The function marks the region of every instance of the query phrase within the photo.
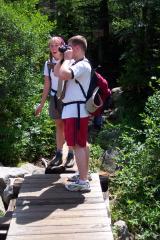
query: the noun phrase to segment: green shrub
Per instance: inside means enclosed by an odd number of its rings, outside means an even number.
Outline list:
[[[122,170],[117,171],[115,177],[111,182],[110,188],[114,202],[112,206],[112,217],[113,221],[121,219],[128,223],[130,231],[135,234],[135,239],[151,240],[160,238],[160,227],[159,223],[160,207],[159,195],[160,193],[160,158],[159,160],[160,152],[160,106],[160,93],[158,90],[153,96],[149,98],[145,108],[145,112],[142,116],[142,121],[144,125],[144,129],[145,139],[144,143],[138,142],[136,137],[128,132],[127,131],[121,135],[121,147],[119,155],[117,159],[122,166]]]
[[[92,144],[90,148],[90,157],[89,168],[91,172],[97,172],[101,169],[102,163],[102,158],[101,158],[103,153],[103,149],[98,145],[96,144]]]
[[[28,2],[24,0],[20,1],[6,3],[2,0],[0,0],[1,7],[0,10],[0,67],[0,120],[1,124],[0,131],[0,140],[1,162],[6,165],[10,164],[14,165],[21,160],[33,160],[36,156],[50,154],[51,146],[47,143],[51,140],[53,144],[53,135],[52,130],[54,130],[52,123],[49,121],[46,110],[40,119],[35,119],[33,112],[34,111],[33,107],[40,98],[40,90],[42,87],[43,80],[41,74],[46,52],[46,44],[49,33],[51,30],[52,26],[48,21],[46,16],[42,16],[35,8],[35,4],[39,1],[33,0]]]

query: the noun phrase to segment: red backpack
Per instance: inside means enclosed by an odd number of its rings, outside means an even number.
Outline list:
[[[102,114],[104,110],[105,104],[107,100],[110,96],[111,95],[111,91],[108,86],[108,82],[103,76],[92,69],[91,74],[91,78],[89,88],[87,94],[87,96],[81,84],[76,80],[76,83],[78,83],[84,96],[86,99],[86,108],[89,113],[93,116],[97,116]]]

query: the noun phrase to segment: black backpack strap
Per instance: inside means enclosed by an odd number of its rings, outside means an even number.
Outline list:
[[[80,87],[83,94],[86,99],[87,97],[87,96],[80,82],[79,81],[75,79],[75,81],[78,85],[79,84]]]
[[[52,80],[51,77],[51,70],[54,69],[55,63],[52,63],[51,59],[49,62],[49,60],[47,61],[48,73],[50,81],[50,85]],[[57,91],[51,88],[51,91],[57,93]]]
[[[51,81],[52,83],[51,76],[51,68],[49,67],[50,61],[48,60],[47,62],[48,74],[50,82],[50,91],[54,92],[55,90],[51,88]]]
[[[56,95],[57,91],[52,88],[51,87],[51,92],[54,92]]]
[[[84,97],[85,97],[86,100],[87,98],[87,96],[81,83],[76,79],[75,78],[75,82],[78,84],[79,84],[80,87]],[[92,68],[91,67],[91,71],[90,82],[92,78],[95,72],[96,71]],[[89,64],[91,63],[87,60],[83,60],[89,63]]]
[[[47,61],[48,73],[50,81],[50,86],[52,81],[51,77],[51,73],[52,67],[51,68],[49,64],[53,64],[54,65],[51,61]],[[55,107],[57,110],[57,96],[56,95],[57,91],[52,88],[50,88],[50,91],[56,94],[54,96]]]
[[[76,79],[75,78],[75,82],[78,84],[79,84],[80,87],[83,94],[86,100],[87,98],[87,96],[83,88],[81,83]],[[89,63],[91,65],[88,59],[82,58],[83,59],[79,59],[79,60],[74,62],[72,65],[74,65],[80,61],[84,61]],[[93,73],[92,74],[92,70],[91,71],[91,76],[92,78]],[[92,69],[92,67],[90,68]],[[91,78],[90,78],[90,79],[91,79]]]
[[[87,96],[83,88],[81,83],[76,79],[75,78],[75,82],[78,84],[79,84],[80,87],[83,94],[86,99],[87,99]],[[90,80],[90,82],[92,78],[94,73],[94,72],[93,68],[91,71],[91,75]]]
[[[47,62],[48,73],[49,77],[51,83],[51,68],[49,66],[50,61],[47,61]]]

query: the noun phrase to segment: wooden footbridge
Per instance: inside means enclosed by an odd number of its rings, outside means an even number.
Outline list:
[[[14,212],[12,218],[6,240],[69,240],[73,239],[80,240],[113,240],[113,237],[110,225],[110,221],[108,215],[101,188],[98,174],[92,174],[92,181],[90,182],[91,188],[91,192],[87,193],[74,192],[70,192],[65,189],[64,185],[71,174],[40,174],[36,175],[26,176],[23,183],[18,197],[16,203],[16,207]]]

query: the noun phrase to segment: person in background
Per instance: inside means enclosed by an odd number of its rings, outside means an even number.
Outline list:
[[[89,114],[85,108],[85,98],[79,86],[80,85],[75,82],[78,81],[81,83],[83,87],[85,92],[87,93],[89,87],[91,72],[91,67],[88,60],[86,59],[85,54],[87,47],[87,40],[82,36],[78,35],[74,36],[68,40],[68,47],[64,53],[63,61],[60,61],[59,66],[59,70],[58,75],[60,80],[64,80],[66,83],[66,87],[65,96],[63,99],[63,105],[62,118],[64,121],[64,129],[66,142],[69,147],[73,147],[76,161],[78,169],[78,174],[74,181],[66,184],[65,187],[70,191],[91,191],[90,186],[88,178],[89,158],[89,151],[87,143],[88,135],[88,128]],[[70,61],[74,59],[74,62]]]
[[[57,98],[58,80],[59,82],[58,77],[55,76],[54,72],[54,68],[58,60],[62,58],[62,53],[57,49],[64,44],[64,40],[60,37],[59,36],[55,36],[51,38],[50,37],[49,44],[48,42],[50,53],[49,60],[45,62],[44,69],[44,86],[41,101],[35,111],[35,115],[38,116],[41,112],[48,96],[48,94],[50,94],[49,105],[49,116],[55,121],[56,129],[56,143],[57,147],[55,156],[49,163],[50,167],[54,166],[58,166],[62,164],[63,160],[63,154],[62,149],[63,151],[63,145],[65,141],[64,134],[64,125],[63,121],[61,117],[61,110],[63,109],[58,109],[57,104]],[[74,159],[73,150],[70,146],[69,148],[67,158],[65,162],[64,166],[69,168],[74,166]]]

